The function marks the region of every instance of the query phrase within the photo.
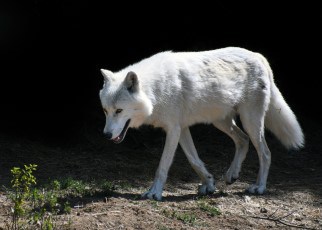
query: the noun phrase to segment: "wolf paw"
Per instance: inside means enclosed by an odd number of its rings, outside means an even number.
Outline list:
[[[259,194],[259,195],[263,194],[266,190],[266,186],[262,185],[258,185],[254,184],[250,186],[246,191],[252,194]]]
[[[225,180],[227,184],[233,184],[239,177],[239,172],[234,172],[234,171],[229,169],[226,174],[225,176]]]
[[[162,199],[162,192],[158,192],[153,190],[154,189],[151,189],[147,191],[148,192],[143,193],[141,197],[145,199],[149,199],[159,201],[163,200]]]
[[[214,184],[201,184],[203,185],[199,185],[198,188],[198,195],[204,196],[205,195],[213,194],[215,192],[215,188]]]

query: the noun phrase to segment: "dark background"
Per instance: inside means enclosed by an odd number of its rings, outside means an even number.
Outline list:
[[[299,119],[311,119],[319,122],[321,102],[320,76],[321,72],[321,14],[318,6],[300,3],[285,4],[259,3],[255,5],[248,3],[234,3],[230,1],[211,1],[210,5],[198,1],[191,4],[186,2],[178,6],[172,3],[150,1],[144,4],[122,2],[81,0],[50,1],[35,0],[19,2],[11,1],[0,4],[0,125],[1,132],[19,135],[28,135],[62,138],[74,135],[79,132],[83,124],[93,119],[93,112],[99,118],[103,118],[99,101],[98,92],[102,85],[102,78],[98,69],[103,68],[115,71],[160,51],[168,50],[179,51],[198,51],[233,46],[243,47],[263,54],[270,62],[275,75],[275,81],[289,104]]]

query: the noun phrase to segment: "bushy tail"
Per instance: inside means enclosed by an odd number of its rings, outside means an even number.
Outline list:
[[[291,149],[298,149],[304,146],[304,136],[301,128],[293,112],[285,101],[281,93],[275,84],[273,77],[273,73],[267,60],[261,54],[257,54],[264,64],[269,72],[269,74],[271,85],[271,95],[269,107],[266,113],[265,122],[265,127],[269,129],[282,143],[286,148]]]
[[[285,101],[282,95],[273,80],[273,78],[271,75],[271,98],[269,108],[266,114],[265,121],[265,125],[282,143],[286,148],[291,149],[291,148],[298,149],[304,146],[304,136],[301,128],[293,112]]]

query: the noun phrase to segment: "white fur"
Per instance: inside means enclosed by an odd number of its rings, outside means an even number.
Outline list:
[[[273,80],[273,74],[267,61],[262,55],[240,48],[231,47],[211,51],[197,52],[162,52],[115,73],[106,70],[102,70],[105,80],[103,88],[100,92],[100,96],[103,108],[107,110],[105,132],[111,132],[114,138],[118,136],[122,130],[126,121],[131,118],[130,127],[138,127],[145,124],[163,128],[167,134],[165,145],[152,187],[143,196],[160,200],[169,169],[173,159],[177,145],[180,143],[190,163],[201,179],[202,183],[199,189],[200,194],[212,193],[215,189],[213,176],[209,173],[198,156],[188,127],[197,123],[211,123],[232,138],[236,147],[235,157],[226,175],[226,182],[231,183],[237,179],[248,150],[249,137],[258,152],[260,167],[256,183],[249,188],[249,192],[262,194],[265,190],[271,159],[271,154],[267,146],[264,135],[264,125],[276,135],[286,147],[300,148],[304,143],[304,136],[294,114],[284,100]],[[137,74],[136,90],[132,92],[125,87],[126,83],[125,77],[131,70]],[[239,115],[244,128],[248,135],[238,128],[234,121],[235,115]],[[122,113],[115,114],[116,109],[123,109]]]

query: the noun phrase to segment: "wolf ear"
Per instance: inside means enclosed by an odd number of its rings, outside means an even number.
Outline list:
[[[124,82],[124,84],[128,91],[132,93],[137,92],[139,89],[139,83],[137,75],[134,72],[130,71],[126,76]]]
[[[114,74],[110,71],[105,69],[100,69],[101,72],[104,78],[104,83],[105,83],[109,82],[111,78],[113,75]]]

